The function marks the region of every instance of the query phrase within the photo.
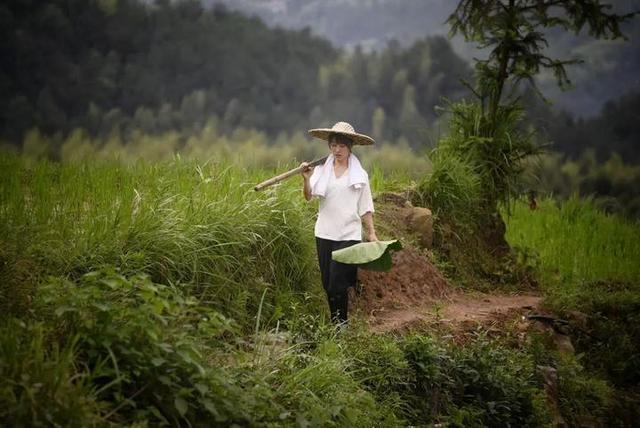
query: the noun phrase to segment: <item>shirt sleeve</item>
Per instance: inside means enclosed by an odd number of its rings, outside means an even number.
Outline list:
[[[361,217],[368,212],[374,213],[374,209],[372,195],[370,187],[368,180],[363,187],[359,197],[358,204],[358,215]]]

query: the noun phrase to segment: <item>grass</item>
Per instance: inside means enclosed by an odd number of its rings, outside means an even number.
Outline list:
[[[462,347],[420,333],[405,337],[375,336],[356,323],[342,335],[326,322],[324,294],[318,283],[312,233],[316,206],[304,203],[296,178],[257,194],[252,187],[277,171],[243,169],[225,162],[199,163],[177,157],[169,162],[124,164],[112,161],[59,164],[43,161],[33,163],[16,155],[0,154],[0,379],[0,425],[142,425],[204,426],[212,424],[250,426],[417,426],[440,423],[456,426],[542,426],[549,417],[532,353],[525,349],[509,349],[484,337]],[[570,216],[547,201],[534,214],[518,206],[509,223],[509,240],[520,229],[532,228],[517,245],[536,253],[541,266],[551,266],[548,276],[579,289],[582,278],[603,278],[604,267],[587,277],[582,264],[562,264],[544,249],[551,241],[572,237],[559,227],[536,233],[531,215],[545,216],[551,225],[572,219],[578,224],[611,224],[597,233],[637,233],[635,226],[577,207]],[[568,411],[587,413],[586,407],[597,409],[596,417],[603,417],[608,392],[606,383],[588,381],[589,374],[576,365],[569,367],[577,381],[565,385]],[[370,169],[373,191],[400,190],[411,184],[409,175]],[[633,241],[613,236],[610,241],[622,240],[620,258],[636,255]],[[635,350],[630,338],[617,346],[633,358]],[[637,271],[627,262],[627,281],[637,279]],[[593,256],[611,259],[613,255],[599,248]],[[594,384],[602,388],[601,394],[588,394]],[[633,373],[636,367],[630,363],[620,369]],[[606,363],[607,354],[597,360]]]
[[[0,394],[0,424],[81,426],[131,423],[188,426],[210,423],[249,425],[396,426],[393,411],[381,405],[348,374],[349,361],[341,354],[330,326],[323,323],[324,295],[317,279],[312,232],[315,207],[302,201],[299,181],[294,179],[260,193],[253,192],[254,184],[273,174],[271,170],[248,171],[217,162],[202,164],[177,158],[168,162],[125,165],[111,161],[59,164],[44,161],[34,162],[4,153],[0,157],[0,305],[3,311],[0,320],[0,377],[4,379]],[[260,338],[277,328],[287,328],[288,336],[280,353]],[[308,330],[315,332],[311,338],[301,333]]]
[[[75,278],[106,265],[116,266],[124,276],[145,271],[154,282],[176,284],[248,324],[255,312],[263,290],[268,288],[263,315],[267,320],[286,310],[278,303],[291,300],[293,294],[301,294],[313,290],[313,243],[312,238],[313,208],[303,203],[293,179],[284,186],[259,193],[253,192],[253,186],[264,177],[265,172],[251,173],[214,163],[203,165],[177,159],[171,162],[126,166],[107,162],[61,165],[43,161],[32,167],[18,157],[3,154],[0,158],[0,224],[5,281],[20,278],[22,264],[35,282],[48,275],[60,275]],[[2,307],[20,306],[9,288],[2,288]],[[31,293],[34,287],[22,285],[26,294]]]
[[[507,227],[507,239],[512,246],[534,249],[539,259],[539,263],[542,267],[543,283],[561,286],[578,286],[582,283],[598,280],[633,282],[640,282],[640,225],[617,216],[607,215],[593,206],[588,200],[581,200],[574,197],[559,206],[550,198],[540,201],[538,210],[531,211],[525,203],[515,204],[513,216],[506,217]]]
[[[523,204],[516,204],[513,216],[508,219],[508,239],[511,244],[526,249],[537,263],[545,296],[545,305],[559,316],[571,320],[576,320],[571,335],[578,353],[583,355],[582,363],[589,371],[609,380],[619,390],[617,401],[631,403],[616,411],[618,417],[630,420],[637,419],[640,402],[636,393],[627,393],[628,389],[636,387],[640,379],[640,225],[620,216],[606,214],[596,208],[590,199],[580,200],[574,197],[559,206],[550,199],[542,200],[537,210],[532,211]]]

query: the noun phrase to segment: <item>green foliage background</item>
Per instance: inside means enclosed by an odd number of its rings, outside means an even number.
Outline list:
[[[637,375],[633,330],[611,335],[638,313],[634,300],[626,300],[624,312],[618,302],[637,294],[627,285],[612,294],[576,283],[567,293],[566,282],[545,281],[551,304],[561,310],[580,309],[594,314],[588,331],[610,339],[606,348],[595,346],[587,334],[575,344],[590,356],[588,364],[574,358],[555,355],[539,340],[527,343],[494,340],[481,331],[463,346],[436,332],[419,331],[405,337],[375,336],[355,320],[349,331],[341,333],[325,322],[323,292],[317,280],[311,232],[314,207],[303,205],[298,182],[292,181],[258,195],[251,187],[271,172],[263,170],[244,170],[226,163],[201,164],[176,158],[172,162],[124,164],[102,161],[64,165],[3,154],[0,211],[2,217],[0,319],[0,422],[10,425],[189,425],[232,424],[258,426],[397,426],[445,423],[451,426],[548,426],[553,418],[536,367],[544,363],[559,371],[560,411],[570,425],[615,423],[633,412],[633,398],[620,405],[629,377]],[[556,241],[561,248],[579,234],[556,226],[541,233],[548,239],[538,241],[533,213],[550,222],[568,221],[548,200],[535,214],[517,204],[509,228],[510,243],[528,248],[551,269],[574,278],[609,278],[607,273],[588,273],[582,264],[552,264],[555,255],[544,246]],[[599,245],[585,245],[604,266],[620,261],[628,266],[626,280],[636,284],[634,225],[603,215],[588,202],[565,208],[581,231],[595,224],[609,224],[606,235],[621,245],[614,255]],[[377,192],[389,183],[379,171],[371,175]]]
[[[11,60],[0,71],[0,127],[5,149],[21,144],[21,154],[0,153],[0,422],[9,426],[104,426],[109,425],[230,426],[552,426],[559,413],[570,426],[621,426],[637,420],[639,356],[638,256],[637,193],[634,141],[638,121],[629,116],[639,97],[635,93],[606,105],[600,117],[576,122],[533,101],[531,92],[521,93],[534,122],[524,122],[521,108],[494,104],[498,122],[487,123],[481,104],[466,101],[449,103],[448,127],[429,159],[420,153],[441,137],[433,105],[462,96],[458,77],[468,77],[470,70],[443,38],[428,38],[404,49],[392,41],[384,52],[343,52],[308,32],[270,29],[257,20],[219,8],[205,9],[196,1],[142,3],[134,0],[15,1],[0,4],[0,53]],[[299,130],[347,119],[384,143],[361,154],[375,191],[413,189],[416,202],[433,208],[437,222],[434,259],[454,283],[472,288],[540,286],[547,308],[562,316],[586,315],[585,325],[572,325],[578,355],[559,355],[543,334],[518,342],[510,329],[494,340],[481,327],[465,345],[431,329],[404,336],[374,335],[356,320],[346,332],[326,323],[324,294],[318,283],[311,232],[315,207],[303,204],[295,179],[257,195],[252,186],[279,171],[326,152],[324,144],[312,144]],[[533,128],[572,158],[550,154],[535,165],[526,158],[537,151]],[[558,376],[557,409],[548,402],[539,366],[554,368]],[[516,197],[527,190],[532,198],[552,190],[563,203],[541,197],[532,210]],[[542,170],[546,181],[525,181],[522,173]],[[508,237],[497,256],[491,231]],[[573,193],[595,197],[580,201]],[[607,157],[610,146],[621,152]]]
[[[406,50],[394,44],[382,53],[364,53],[359,49],[350,56],[307,31],[290,31],[269,28],[256,18],[248,18],[219,6],[208,10],[195,0],[148,4],[135,0],[107,2],[78,0],[52,2],[4,2],[0,7],[0,37],[5,41],[0,48],[3,57],[10,58],[0,75],[2,96],[7,100],[0,107],[0,137],[18,143],[29,128],[37,127],[48,136],[57,132],[65,134],[80,126],[92,135],[108,136],[115,133],[128,139],[134,130],[151,135],[174,130],[186,134],[202,129],[211,118],[216,117],[222,132],[226,134],[240,127],[259,130],[272,138],[280,134],[332,124],[346,116],[359,129],[375,129],[375,139],[396,140],[402,136],[413,145],[422,145],[425,136],[424,125],[435,121],[434,105],[441,96],[456,98],[463,92],[457,78],[469,75],[470,69],[453,51],[447,40],[441,37],[423,39]]]

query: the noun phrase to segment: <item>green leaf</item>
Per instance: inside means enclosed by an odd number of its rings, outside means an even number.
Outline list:
[[[151,361],[154,366],[158,367],[162,365],[166,362],[166,360],[160,357],[156,357],[151,359]]]
[[[158,379],[162,384],[170,386],[172,385],[172,382],[170,378],[166,376],[162,375],[157,377],[159,378]]]
[[[153,415],[161,421],[167,425],[169,424],[167,420],[156,407],[149,407],[150,410]]]
[[[182,398],[177,396],[174,400],[174,404],[180,415],[184,417],[188,410],[188,405],[186,401]]]
[[[279,418],[280,420],[284,420],[290,417],[291,416],[291,412],[287,412],[289,411],[280,413]]]
[[[159,343],[158,342],[157,346],[167,353],[171,353],[173,352],[173,348],[170,344],[163,342]]]
[[[107,278],[109,279],[102,279],[100,282],[108,287],[113,290],[114,289],[118,288],[121,284],[121,281],[117,279],[111,278]]]
[[[65,313],[70,312],[77,312],[77,309],[73,307],[63,306],[61,306],[56,309],[54,313],[56,315],[55,316],[59,317]]]
[[[306,428],[312,425],[311,424],[306,418],[305,418],[303,414],[302,415],[301,413],[296,416],[296,422],[300,428]]]
[[[402,250],[402,244],[397,240],[391,240],[389,241],[378,241],[361,243],[339,250],[333,251],[332,256],[333,260],[347,264],[357,264],[364,269],[378,271],[388,271],[392,266],[391,250]]]
[[[203,395],[204,395],[208,392],[209,388],[207,385],[200,383],[196,383],[195,386],[198,391]]]
[[[111,310],[111,307],[108,305],[103,303],[95,302],[91,304],[93,305],[92,306],[100,311],[105,312],[107,312]]]
[[[203,400],[202,403],[206,410],[211,414],[217,417],[219,417],[219,413],[215,407],[215,406],[211,400]]]

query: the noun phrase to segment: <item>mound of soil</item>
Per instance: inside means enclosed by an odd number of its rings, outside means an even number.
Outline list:
[[[359,312],[367,316],[372,316],[377,312],[401,309],[442,299],[447,295],[450,285],[439,271],[422,252],[412,246],[407,246],[402,250],[392,254],[393,268],[387,272],[377,272],[358,269],[359,291],[350,301],[355,312]]]
[[[386,193],[376,199],[377,206],[376,217],[381,235],[403,240],[404,249],[393,254],[393,268],[388,272],[376,272],[359,269],[358,274],[359,285],[357,293],[351,289],[350,301],[350,312],[364,318],[373,332],[404,331],[429,325],[450,330],[463,341],[467,331],[473,333],[479,324],[498,329],[502,326],[522,319],[523,315],[538,307],[540,297],[536,295],[515,295],[471,293],[455,289],[432,263],[427,250],[417,248],[421,245],[421,238],[412,228],[409,220],[413,209],[407,196],[403,194]]]

